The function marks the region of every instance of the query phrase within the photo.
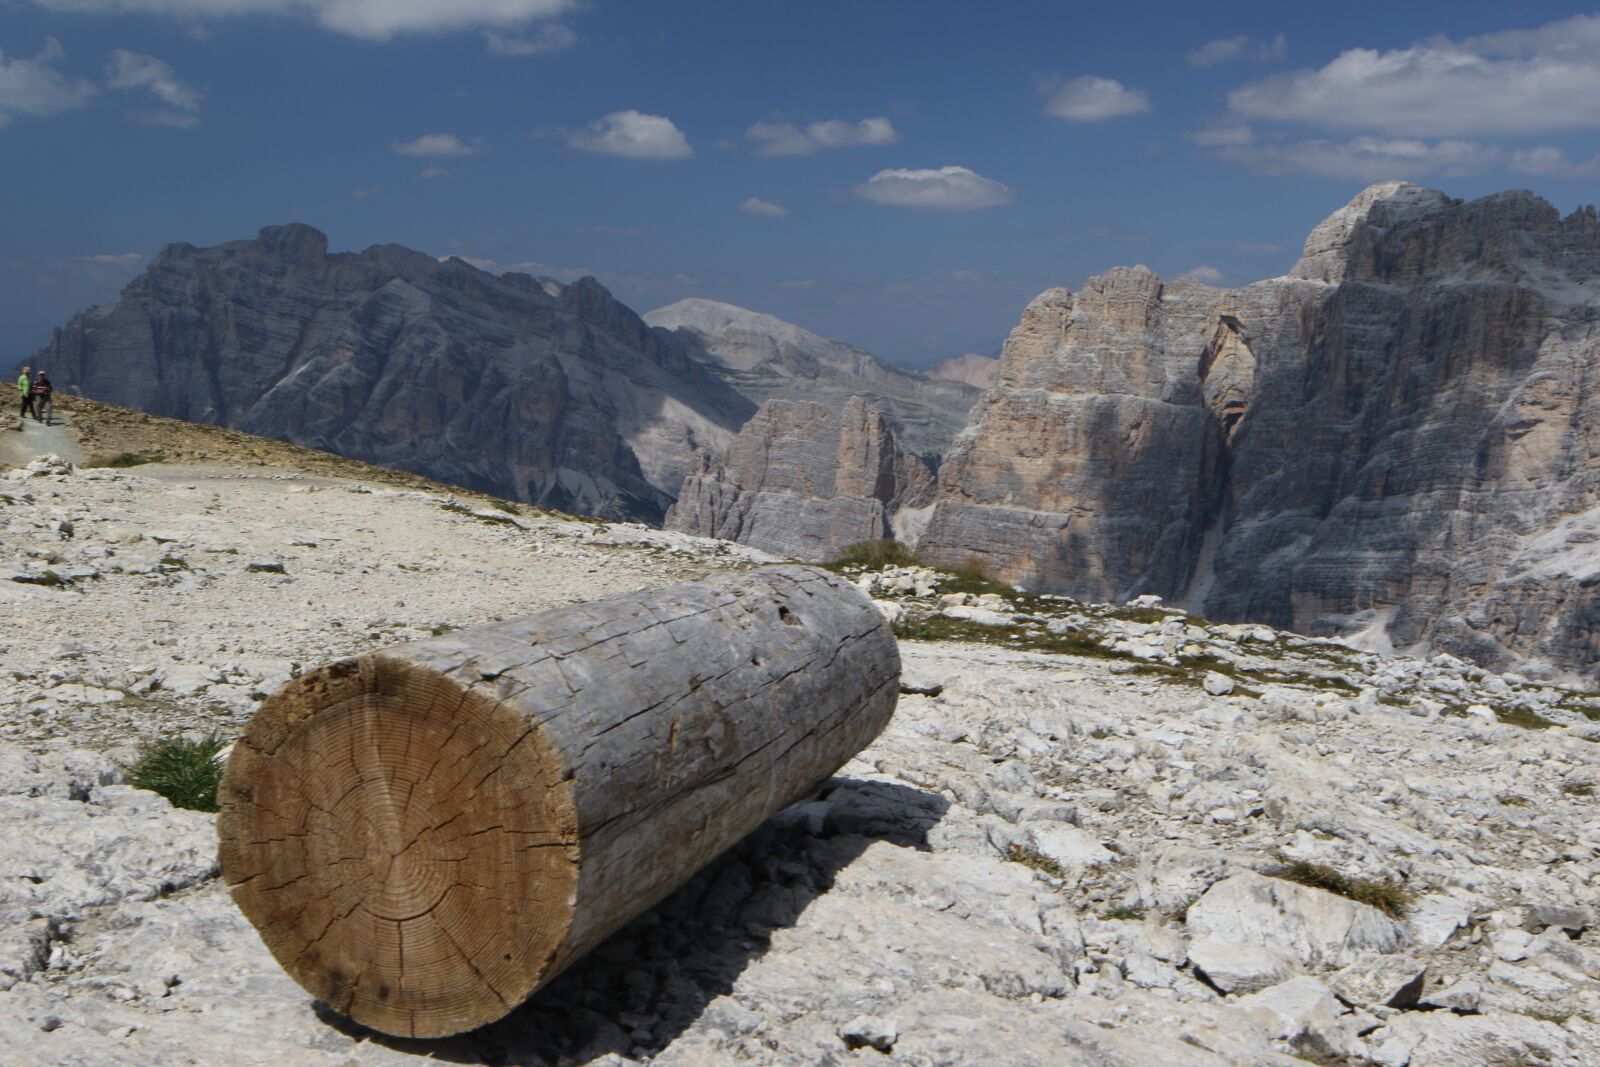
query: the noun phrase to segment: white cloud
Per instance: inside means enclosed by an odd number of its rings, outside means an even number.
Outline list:
[[[1235,115],[1259,120],[1299,123],[1328,129],[1372,131],[1394,137],[1463,137],[1600,128],[1600,16],[1580,16],[1528,30],[1508,32],[1456,41],[1441,38],[1396,50],[1350,49],[1320,68],[1301,70],[1247,84],[1229,93],[1228,102]]]
[[[1517,150],[1511,154],[1507,169],[1520,174],[1561,179],[1586,178],[1600,176],[1600,154],[1582,162],[1570,160],[1561,148],[1550,146],[1539,146],[1531,148]]]
[[[631,109],[609,114],[580,131],[573,132],[568,138],[569,146],[580,150],[637,159],[662,160],[678,160],[692,157],[694,152],[682,131],[668,117],[647,114]]]
[[[405,33],[436,33],[491,27],[506,30],[565,13],[577,7],[580,0],[369,0],[31,0],[35,5],[52,11],[99,14],[146,14],[192,20],[245,15],[277,15],[311,18],[330,30],[381,41]]]
[[[1186,54],[1186,60],[1191,66],[1206,67],[1246,58],[1262,62],[1281,60],[1287,55],[1287,39],[1281,32],[1270,43],[1243,35],[1213,40]]]
[[[144,261],[145,257],[142,253],[134,252],[126,252],[122,253],[105,253],[82,257],[83,261],[92,263],[97,265],[127,268],[135,268]]]
[[[1224,276],[1221,270],[1212,265],[1199,265],[1180,275],[1179,278],[1200,282],[1207,285],[1216,286],[1222,283]]]
[[[1146,112],[1151,108],[1148,96],[1143,90],[1131,89],[1112,79],[1087,75],[1066,81],[1048,80],[1040,85],[1040,91],[1047,96],[1046,112],[1055,117],[1078,122],[1096,122]]]
[[[1015,193],[1007,186],[959,165],[933,169],[884,169],[853,190],[857,196],[877,203],[899,207],[949,211],[972,211],[1002,206],[1012,202]]]
[[[749,197],[739,205],[739,210],[745,213],[758,216],[773,218],[781,218],[787,216],[788,212],[787,208],[772,202],[756,197]]]
[[[432,181],[446,176],[450,173],[446,168],[436,165],[432,165],[421,171],[418,176],[420,180],[427,181]]]
[[[465,156],[475,155],[479,150],[477,144],[464,142],[454,134],[440,133],[423,135],[409,141],[398,141],[391,143],[391,150],[401,155],[425,157],[435,156],[440,157]]]
[[[374,185],[357,189],[352,192],[352,198],[356,200],[364,200],[383,195],[384,189],[382,185]]]
[[[1227,146],[1214,150],[1217,156],[1265,174],[1305,174],[1368,181],[1393,178],[1419,178],[1431,175],[1454,177],[1475,174],[1496,166],[1505,158],[1502,148],[1474,141],[1402,139],[1362,136],[1343,141],[1321,139],[1247,145]]]
[[[901,137],[887,117],[868,117],[854,123],[843,120],[816,121],[803,128],[791,123],[757,123],[748,129],[743,136],[757,144],[756,153],[765,156],[809,155],[823,149],[862,146],[878,146],[897,143]]]
[[[487,51],[493,55],[505,57],[524,57],[561,51],[571,47],[577,42],[577,36],[571,28],[561,23],[552,22],[540,26],[535,32],[518,36],[488,30],[484,34]]]
[[[1280,254],[1285,251],[1284,247],[1275,243],[1238,243],[1230,246],[1230,250],[1239,254],[1249,254],[1272,255]]]
[[[0,126],[5,125],[13,115],[46,116],[82,106],[96,91],[94,85],[85,80],[64,75],[54,65],[66,55],[60,44],[53,38],[47,38],[39,53],[31,59],[8,59],[0,51]]]
[[[122,49],[111,51],[106,67],[106,83],[109,88],[122,91],[149,91],[171,111],[195,113],[199,111],[204,92],[182,82],[169,64],[155,57]]]

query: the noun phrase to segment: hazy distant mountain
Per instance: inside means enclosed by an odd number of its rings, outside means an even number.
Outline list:
[[[686,345],[691,354],[715,368],[732,387],[758,404],[768,400],[813,401],[838,409],[853,395],[874,399],[897,423],[899,444],[923,456],[941,456],[963,423],[980,390],[963,382],[933,380],[923,374],[895,366],[859,348],[822,337],[775,317],[711,300],[689,299],[646,313],[645,322]]]
[[[170,245],[112,304],[77,315],[32,362],[50,371],[59,388],[76,388],[91,397],[160,414],[243,429],[551,507],[611,517],[660,521],[700,450],[721,450],[756,408],[669,336],[654,332],[591,277],[568,285],[518,274],[494,276],[456,259],[444,261],[392,244],[356,253],[328,254],[325,235],[305,225],[264,228],[257,239],[202,249],[185,244]]]
[[[928,377],[935,380],[958,382],[980,389],[987,389],[992,385],[999,365],[998,358],[969,353],[942,361],[927,372]]]

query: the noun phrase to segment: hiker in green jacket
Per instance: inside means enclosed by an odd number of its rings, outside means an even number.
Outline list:
[[[29,372],[31,368],[24,366],[18,380],[17,385],[21,398],[21,413],[20,418],[25,419],[29,414],[33,414],[37,422],[37,416],[34,406],[34,401],[32,391],[32,383]]]

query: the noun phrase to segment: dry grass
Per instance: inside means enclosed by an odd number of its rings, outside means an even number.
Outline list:
[[[1009,859],[1037,871],[1058,879],[1065,879],[1066,871],[1054,860],[1022,845],[1012,844],[1009,850]]]
[[[1328,866],[1302,861],[1293,861],[1267,872],[1269,875],[1309,887],[1321,889],[1373,907],[1396,919],[1403,918],[1410,905],[1411,892],[1402,882],[1387,878],[1380,880],[1350,878]]]
[[[66,423],[92,466],[129,466],[152,463],[261,467],[310,476],[321,476],[471,498],[475,504],[529,514],[560,514],[513,503],[473,489],[441,483],[425,477],[234,430],[146,414],[81,397],[57,394],[57,408],[70,416]],[[586,516],[562,516],[576,521],[599,522]]]

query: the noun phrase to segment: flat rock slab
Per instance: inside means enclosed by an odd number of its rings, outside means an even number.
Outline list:
[[[1320,890],[1252,873],[1242,873],[1215,884],[1187,911],[1187,924],[1196,933],[1236,944],[1269,947],[1286,953],[1308,966],[1343,967],[1368,954],[1393,952],[1408,941],[1403,926],[1376,909]]]

